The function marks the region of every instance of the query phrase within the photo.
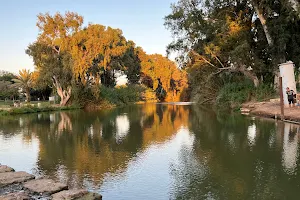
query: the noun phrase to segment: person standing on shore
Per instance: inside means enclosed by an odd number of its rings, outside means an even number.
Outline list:
[[[291,89],[288,87],[286,89],[287,98],[288,97],[289,106],[290,108],[292,104],[293,106],[294,108],[294,96],[295,94],[293,90],[289,90]]]

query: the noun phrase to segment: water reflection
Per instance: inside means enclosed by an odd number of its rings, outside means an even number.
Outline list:
[[[103,112],[88,113],[83,111],[48,113],[42,113],[30,115],[11,116],[0,119],[0,162],[13,166],[17,170],[24,170],[40,176],[50,177],[68,183],[70,187],[85,187],[91,190],[102,193],[106,199],[287,199],[292,199],[300,195],[299,176],[299,140],[300,130],[298,125],[267,120],[213,112],[209,110],[192,106],[186,106],[145,104]]]
[[[61,112],[60,115],[60,121],[58,125],[58,128],[57,129],[59,134],[63,132],[64,131],[72,131],[72,123],[70,118],[67,113]],[[51,118],[50,116],[50,120],[51,122]]]
[[[252,126],[251,124],[248,128],[248,132],[247,136],[248,138],[248,142],[249,146],[251,146],[255,145],[255,138],[257,133],[256,126],[254,123]]]
[[[117,143],[119,143],[125,138],[128,133],[130,127],[130,123],[127,115],[125,114],[121,115],[116,117],[116,128],[117,126],[116,135],[116,139]]]
[[[284,126],[284,132],[283,147],[282,158],[283,166],[286,172],[290,174],[291,174],[295,173],[297,165],[298,155],[298,142],[299,128],[300,127],[293,124],[285,123]]]

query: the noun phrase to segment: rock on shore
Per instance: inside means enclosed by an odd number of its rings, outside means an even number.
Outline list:
[[[35,179],[35,176],[25,172],[15,172],[13,168],[4,165],[0,165],[0,200],[25,200],[29,199],[58,200],[100,200],[103,198],[100,194],[88,192],[87,190],[80,189],[76,189],[68,190],[68,186],[62,183],[56,182],[51,179]]]

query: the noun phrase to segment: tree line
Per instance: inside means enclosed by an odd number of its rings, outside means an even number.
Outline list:
[[[165,17],[165,25],[172,33],[175,39],[168,47],[169,52],[174,51],[178,53],[178,60],[184,68],[188,71],[190,87],[192,91],[192,95],[197,102],[216,102],[221,90],[229,83],[239,83],[249,80],[254,89],[267,86],[270,90],[277,87],[278,81],[278,65],[287,61],[293,61],[296,67],[300,67],[300,21],[299,2],[291,0],[189,0],[180,0],[176,3],[172,4],[172,12]]]
[[[100,94],[101,87],[106,87],[111,88],[116,86],[116,81],[117,75],[126,75],[128,80],[127,86],[136,85],[142,85],[146,88],[153,90],[160,101],[178,101],[183,97],[187,87],[187,76],[185,72],[177,67],[175,63],[171,61],[166,57],[157,54],[151,55],[146,54],[144,50],[132,41],[125,38],[121,30],[108,27],[98,24],[91,23],[86,26],[83,25],[84,21],[83,17],[74,12],[67,12],[64,14],[58,13],[51,15],[48,13],[37,15],[37,25],[39,32],[37,39],[27,47],[26,52],[34,61],[35,69],[30,75],[34,88],[39,89],[51,88],[60,98],[60,105],[65,106],[71,98],[78,98],[78,95],[92,98],[95,101],[101,99]],[[25,91],[27,87],[22,87]],[[82,92],[88,92],[88,95]]]

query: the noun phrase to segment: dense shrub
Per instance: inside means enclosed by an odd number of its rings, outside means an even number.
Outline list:
[[[96,98],[97,100],[100,92],[97,93],[99,94],[95,94],[93,93],[93,89],[94,87],[96,88],[98,86],[90,86],[86,86],[80,83],[72,83],[72,92],[70,101],[67,103],[72,104],[76,104],[81,106],[85,106],[91,103],[92,102],[96,102]]]
[[[246,81],[228,83],[226,84],[220,89],[216,98],[216,106],[219,108],[235,108],[240,107],[242,103],[253,100],[258,101],[262,101],[274,97],[275,93],[275,91],[271,86],[262,84],[259,87],[255,88],[253,84],[249,81],[245,80]]]
[[[141,100],[142,94],[145,90],[145,88],[137,85],[128,85],[130,86],[125,86],[113,88],[110,88],[102,86],[100,88],[100,97],[105,100],[109,101],[111,103],[119,106],[126,105],[128,104],[137,102]]]
[[[260,84],[262,85],[259,85],[259,87],[255,88],[255,94],[254,96],[256,101],[262,101],[276,97],[276,90],[272,87],[268,85],[264,84]]]

